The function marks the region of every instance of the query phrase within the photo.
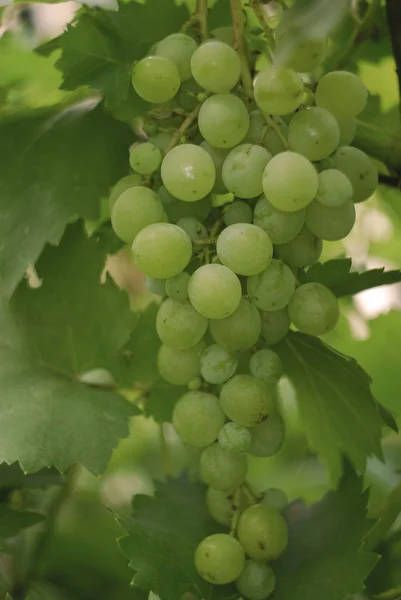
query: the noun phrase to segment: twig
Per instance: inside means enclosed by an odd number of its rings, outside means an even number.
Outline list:
[[[283,134],[280,128],[274,120],[270,115],[264,114],[264,117],[267,123],[275,132],[283,144],[285,148],[288,148],[288,142],[284,135]]]
[[[241,487],[241,488],[243,492],[247,497],[250,504],[255,504],[259,502],[262,498],[262,497],[255,494],[252,490],[247,482],[244,482]]]
[[[216,244],[218,238],[214,237],[212,238],[194,240],[193,243],[196,246],[212,245]]]
[[[401,14],[399,0],[387,0],[386,5],[386,10],[387,20],[391,41],[394,59],[396,64],[396,68],[398,79],[398,85],[401,94]]]
[[[200,110],[201,104],[199,104],[193,110],[185,119],[179,128],[178,128],[173,136],[171,141],[166,151],[166,153],[174,147],[178,143],[180,139],[191,125],[197,117]]]
[[[241,65],[241,76],[244,93],[249,98],[253,98],[253,85],[252,78],[249,66],[244,37],[244,16],[242,10],[242,5],[241,0],[231,0],[231,7],[233,27],[234,37],[234,48],[237,52],[239,56]]]
[[[199,24],[200,31],[202,40],[206,40],[208,36],[207,17],[207,0],[197,0],[196,9],[196,17]]]
[[[233,494],[233,504],[232,502],[233,515],[231,520],[230,535],[235,536],[239,518],[240,514],[241,494],[241,488],[237,488]]]
[[[274,50],[275,42],[273,34],[266,21],[263,9],[260,4],[260,0],[250,0],[250,5],[254,12],[259,22],[261,28],[264,33],[269,45],[271,50]]]

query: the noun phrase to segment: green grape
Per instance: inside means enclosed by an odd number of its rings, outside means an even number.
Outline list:
[[[181,438],[186,444],[197,447],[205,447],[210,445],[217,439],[220,428],[224,425],[225,418],[219,404],[218,399],[215,395],[201,391],[187,391],[177,402],[174,407],[172,419],[173,426]]]
[[[295,278],[289,267],[279,260],[273,259],[268,267],[262,273],[247,278],[247,290],[250,301],[261,309],[267,311],[276,311],[281,309],[288,305],[290,299],[295,289]]]
[[[200,342],[206,332],[208,323],[207,319],[198,313],[189,302],[180,303],[168,298],[161,305],[158,312],[156,320],[156,325],[157,333],[163,344],[171,348],[182,350],[189,348]]]
[[[142,124],[142,128],[143,132],[147,135],[147,137],[151,136],[157,133],[158,129],[158,127],[157,123],[154,119],[150,118],[145,118]]]
[[[202,239],[206,239],[208,234],[204,225],[198,220],[190,216],[186,216],[188,217],[183,217],[177,221],[177,226],[184,230],[192,242]]]
[[[168,192],[180,200],[188,202],[193,202],[202,199],[210,193],[215,183],[215,169],[213,161],[209,154],[202,148],[193,144],[182,144],[169,151],[164,158],[161,167],[161,175],[163,183]]]
[[[164,220],[164,211],[162,203],[156,193],[150,189],[142,186],[135,186],[127,189],[120,194],[114,203],[111,213],[111,221],[113,229],[118,237],[127,243],[132,243],[141,230],[152,224],[159,223]],[[163,278],[163,276],[159,277],[155,278]]]
[[[215,39],[228,45],[231,46],[233,45],[234,34],[232,26],[223,26],[213,29],[210,33],[210,37]]]
[[[165,280],[163,279],[155,279],[151,277],[147,276],[145,276],[145,280],[147,289],[153,293],[155,294],[163,297],[165,294]]]
[[[189,273],[182,271],[177,275],[165,281],[165,290],[168,296],[173,300],[177,302],[185,302],[188,298],[188,288],[190,277]]]
[[[288,498],[286,494],[283,490],[276,488],[269,488],[263,492],[263,498],[261,503],[266,505],[271,509],[280,512],[287,506],[289,502]]]
[[[318,176],[318,188],[316,196],[316,201],[327,207],[334,208],[341,206],[352,200],[353,196],[353,189],[350,181],[346,175],[337,169],[328,169],[320,172]]]
[[[237,223],[252,223],[253,214],[250,206],[246,202],[239,200],[237,200],[227,206],[226,210],[225,210],[223,219],[226,226],[233,225]]]
[[[164,279],[173,277],[185,269],[192,257],[192,249],[191,240],[183,229],[172,224],[166,223],[158,223],[146,227],[140,231],[136,237],[132,246],[132,255],[135,263],[139,270],[153,278]]]
[[[353,198],[354,202],[360,202],[365,200],[373,194],[378,185],[378,173],[376,167],[369,157],[365,153],[358,149],[350,146],[343,146],[337,150],[333,157],[333,166],[345,174],[350,181],[354,192]]]
[[[233,377],[222,386],[220,393],[220,402],[222,409],[229,419],[245,427],[251,427],[258,423],[262,422],[275,411],[275,406],[274,399],[269,389],[264,383],[250,375],[240,374]]]
[[[293,116],[289,124],[288,131],[288,140],[289,148],[293,151],[303,155],[311,161],[318,161],[328,157],[333,153],[339,144],[340,136],[340,131],[338,123],[334,116],[325,109],[317,107],[310,107],[299,111]]]
[[[197,107],[199,103],[198,99],[198,95],[203,92],[202,88],[198,85],[194,79],[190,79],[183,83],[180,89],[178,96],[179,105],[181,106],[183,110],[189,113]]]
[[[214,148],[204,141],[200,145],[211,157],[213,161],[215,167],[216,173],[216,178],[214,186],[212,191],[217,194],[223,194],[227,193],[227,189],[223,181],[222,174],[222,170],[223,164],[230,150],[219,148]]]
[[[283,365],[278,355],[270,349],[262,349],[253,354],[250,360],[249,367],[251,374],[256,378],[262,381],[267,385],[276,384],[283,374]]]
[[[206,141],[212,146],[218,148],[231,148],[239,144],[245,136],[249,127],[249,117],[247,109],[245,105],[241,99],[231,94],[217,94],[210,97],[202,104],[198,117],[198,124],[200,132]]]
[[[273,247],[270,239],[267,233],[262,229],[255,225],[244,223],[237,223],[224,229],[217,239],[216,249],[219,260],[227,267],[239,275],[255,275],[266,269],[271,262],[273,251]]]
[[[253,559],[257,561],[266,561],[278,558],[284,551],[287,546],[288,540],[288,531],[286,523],[281,515],[262,504],[257,504],[247,508],[241,515],[239,519],[237,531],[238,538],[246,553]]]
[[[231,452],[243,452],[247,451],[251,444],[252,439],[250,430],[247,428],[233,422],[228,422],[220,429],[218,437],[218,442],[221,448]]]
[[[194,272],[190,280],[188,290],[190,300],[195,309],[201,314],[210,319],[222,319],[229,316],[238,308],[241,298],[242,293],[241,284],[237,276],[228,268],[219,264],[208,264],[200,267]]]
[[[187,384],[188,389],[192,391],[199,391],[202,386],[202,381],[201,377],[196,377]]]
[[[304,86],[301,78],[296,72],[288,68],[281,68],[273,67],[260,72],[255,79],[254,84],[254,93],[256,103],[262,112],[273,115],[286,115],[296,110],[302,101]]]
[[[129,161],[132,169],[138,173],[145,175],[151,174],[157,170],[161,162],[162,158],[161,152],[159,148],[153,144],[148,142],[136,144],[130,153]]]
[[[192,380],[200,375],[200,360],[206,344],[202,339],[199,343],[188,349],[180,350],[161,345],[157,357],[157,365],[159,373],[164,380],[173,385],[183,386],[188,384]]]
[[[243,596],[249,600],[266,600],[274,591],[276,583],[276,579],[272,568],[265,564],[251,560],[246,560],[244,569],[235,583],[238,590]]]
[[[210,92],[217,93],[227,93],[238,83],[241,73],[241,65],[239,57],[237,53],[233,48],[226,44],[217,40],[212,40],[204,43],[193,53],[191,60],[191,68],[193,77],[200,86]]]
[[[216,443],[204,449],[200,459],[200,472],[204,482],[217,490],[224,491],[229,491],[234,489],[243,483],[246,477],[247,469],[247,459],[245,455],[240,453],[233,453],[223,449]]]
[[[249,301],[242,297],[239,305],[236,311],[229,317],[222,319],[210,321],[210,331],[216,343],[226,349],[233,352],[241,352],[254,346],[259,338],[261,331],[261,318],[257,309]]]
[[[164,103],[173,98],[179,90],[181,80],[179,71],[175,64],[169,59],[158,56],[150,56],[141,60],[135,64],[132,73],[132,84],[137,94],[147,102],[159,104]]]
[[[339,319],[339,309],[338,300],[330,289],[319,283],[311,282],[299,286],[295,292],[290,302],[288,309],[290,318],[294,325],[302,332],[317,336],[327,333],[334,329]]]
[[[282,339],[283,339],[288,332],[290,327],[290,320],[286,308],[281,310],[272,312],[261,311],[262,331],[262,335],[267,344],[272,345],[276,344]]]
[[[253,455],[259,457],[269,457],[277,453],[280,449],[284,441],[285,435],[285,428],[284,423],[280,415],[275,413],[269,415],[267,419],[262,423],[255,425],[251,431],[252,442],[248,452]]]
[[[304,225],[305,217],[305,209],[293,212],[284,212],[274,207],[263,194],[259,199],[254,210],[254,224],[264,230],[269,236],[273,244],[283,244],[288,242],[295,238],[299,233]]]
[[[155,134],[150,137],[149,136],[148,142],[149,142],[158,147],[158,148],[164,152],[166,152],[167,148],[169,147],[171,143],[173,138],[172,134],[165,132],[161,131]]]
[[[214,344],[207,347],[201,358],[201,375],[208,383],[215,384],[222,384],[234,375],[238,362],[235,354],[215,344]]]
[[[314,198],[316,194],[318,186],[318,176],[315,168],[310,161],[300,154],[291,151],[287,151],[276,155],[269,161],[265,169],[263,177],[263,191],[268,200],[278,209],[287,212],[294,212],[306,207]]]
[[[276,246],[275,248],[277,256],[286,264],[293,268],[304,267],[316,263],[320,256],[322,251],[322,241],[306,227],[303,227],[299,234],[290,242]]]
[[[211,487],[208,487],[206,494],[206,505],[213,519],[218,523],[222,525],[229,526],[237,508],[244,510],[248,504],[244,495],[240,491],[239,502],[239,507],[236,506],[234,494],[229,494],[222,492]]]
[[[279,153],[285,151],[287,148],[287,144],[282,140],[287,140],[288,134],[288,127],[284,120],[277,116],[272,116],[272,120],[276,127],[269,125],[263,139],[263,143],[266,149],[274,156]]]
[[[110,193],[109,200],[109,207],[111,211],[116,201],[121,194],[128,189],[138,186],[142,186],[143,180],[142,176],[136,173],[126,176],[121,179],[115,184]]]
[[[262,178],[265,167],[272,155],[261,146],[250,144],[241,144],[230,151],[223,164],[222,171],[222,179],[227,190],[231,192],[237,197],[247,199],[253,198],[261,194],[263,190],[262,185]]]
[[[243,143],[258,144],[263,144],[263,140],[265,135],[268,128],[268,125],[264,116],[259,110],[255,110],[249,113],[249,126],[248,131],[244,139],[243,138]]]
[[[291,32],[285,32],[281,35],[278,31],[276,47],[276,51],[279,61],[297,72],[305,73],[315,71],[318,66],[323,62],[325,56],[326,46],[326,40],[317,38],[305,38],[293,40]]]
[[[351,117],[345,117],[341,118],[336,118],[340,129],[340,137],[339,146],[349,146],[352,142],[355,136],[356,130],[356,123],[355,118]]]
[[[315,92],[315,99],[317,106],[327,109],[330,112],[336,117],[340,118],[349,117],[354,117],[360,113],[366,106],[368,96],[368,92],[364,84],[360,78],[350,72],[342,71],[332,71],[323,76],[318,85]]]
[[[177,222],[181,217],[192,216],[199,220],[204,221],[208,215],[211,209],[211,204],[210,195],[196,202],[185,202],[177,199],[168,192],[164,186],[158,188],[157,193],[160,198],[168,218],[171,222]]]
[[[197,547],[194,560],[196,569],[200,576],[207,581],[217,585],[226,584],[231,582],[238,578],[244,568],[245,560],[245,556],[244,551],[240,543],[233,537],[227,534],[220,533],[211,535],[203,540]]]
[[[168,36],[158,43],[156,47],[155,54],[170,60],[175,64],[179,71],[182,82],[191,78],[191,58],[198,46],[195,40],[186,34],[176,33]]]
[[[351,199],[346,202],[346,203],[336,207],[327,207],[314,200],[306,209],[306,224],[310,231],[324,240],[333,241],[337,241],[343,239],[349,234],[355,223],[356,215],[355,206]]]

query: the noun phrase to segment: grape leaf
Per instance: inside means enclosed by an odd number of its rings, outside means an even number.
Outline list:
[[[286,372],[295,385],[300,415],[310,444],[327,466],[334,482],[342,475],[342,455],[347,456],[359,471],[364,472],[367,458],[373,454],[382,459],[382,454],[380,441],[382,421],[377,404],[371,393],[369,376],[355,360],[336,351],[317,338],[305,334],[290,332],[276,348],[283,361]]]
[[[209,534],[222,530],[213,524],[206,508],[204,496],[205,492],[204,486],[185,480],[169,480],[165,483],[159,484],[154,497],[144,496],[135,496],[133,503],[133,515],[129,518],[119,520],[129,535],[118,540],[122,551],[130,560],[130,567],[136,571],[133,580],[133,584],[143,589],[152,591],[165,600],[176,600],[186,592],[192,592],[205,600],[227,600],[236,594],[232,586],[212,586],[201,578],[196,572],[193,561],[194,552],[199,542]]]
[[[16,536],[20,530],[34,525],[45,519],[44,515],[38,513],[27,511],[17,511],[11,508],[7,504],[0,504],[0,550],[3,546],[6,539]]]
[[[127,172],[127,149],[132,140],[129,129],[105,114],[101,106],[95,107],[87,102],[60,113],[55,111],[33,112],[17,120],[0,123],[0,158],[2,166],[2,176],[0,180],[0,192],[2,217],[0,221],[0,238],[8,241],[0,247],[0,280],[2,293],[7,299],[11,295],[28,265],[35,262],[46,242],[58,243],[67,224],[77,215],[96,220],[99,208],[99,197],[107,195],[111,186]]]
[[[31,289],[22,281],[8,308],[3,310],[0,316],[0,378],[2,393],[0,400],[0,461],[10,463],[18,460],[25,472],[34,472],[44,467],[53,465],[63,473],[76,462],[82,463],[87,469],[96,474],[102,473],[118,440],[128,434],[127,418],[137,410],[116,393],[92,388],[76,381],[79,374],[94,368],[106,368],[129,336],[132,323],[127,297],[109,280],[102,286],[100,279],[105,257],[98,238],[87,239],[83,225],[79,222],[68,227],[59,247],[47,246],[37,264],[38,275],[44,280],[39,288]]]
[[[33,474],[25,474],[17,463],[10,465],[4,463],[0,465],[0,490],[11,489],[38,488],[45,487],[52,485],[61,484],[63,480],[62,477],[56,469],[45,469]]]
[[[271,600],[342,600],[350,594],[359,592],[363,587],[363,582],[378,560],[377,555],[360,550],[363,539],[372,525],[366,518],[366,509],[369,491],[362,492],[364,482],[352,472],[350,468],[346,467],[345,474],[337,490],[329,493],[320,502],[308,507],[298,501],[289,507],[287,514],[289,525],[289,544],[284,554],[274,566],[277,579],[277,586]]]
[[[364,290],[383,285],[387,285],[400,282],[401,280],[401,270],[384,271],[384,268],[378,268],[362,272],[350,272],[351,266],[351,259],[344,258],[342,259],[333,259],[323,263],[317,263],[310,268],[307,272],[300,272],[302,284],[309,281],[322,283],[331,289],[336,296],[339,297],[356,294]]]
[[[365,538],[363,548],[366,550],[373,550],[377,547],[379,543],[383,541],[395,521],[401,513],[401,483],[400,483],[394,487],[385,499],[380,508],[377,521],[374,526],[369,532]]]

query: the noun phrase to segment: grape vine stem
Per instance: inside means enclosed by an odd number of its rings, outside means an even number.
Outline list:
[[[191,113],[189,113],[179,128],[178,128],[173,136],[171,141],[166,151],[166,153],[176,146],[180,139],[196,119],[201,107],[201,103],[196,106]]]
[[[207,0],[197,0],[196,7],[196,17],[199,24],[200,31],[201,37],[204,41],[208,37],[207,16]]]
[[[265,19],[261,5],[260,0],[250,0],[250,5],[254,12],[259,22],[261,28],[267,40],[271,50],[275,47],[275,43],[273,34],[271,30],[268,26]]]
[[[249,98],[253,98],[253,85],[252,78],[249,66],[244,37],[244,15],[242,11],[242,5],[241,0],[231,0],[231,8],[234,37],[234,48],[237,52],[239,56],[241,64],[241,76],[244,93]]]

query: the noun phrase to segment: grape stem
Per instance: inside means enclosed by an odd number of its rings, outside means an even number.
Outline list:
[[[264,12],[261,6],[260,0],[250,0],[250,5],[254,12],[258,20],[262,30],[264,34],[271,49],[273,49],[275,45],[274,37],[272,31],[268,26],[266,22]]]
[[[234,48],[237,52],[239,56],[241,64],[241,76],[242,84],[245,95],[249,98],[253,98],[253,85],[252,78],[249,66],[244,37],[244,16],[242,10],[242,5],[241,0],[231,0],[231,7],[233,27],[234,37]]]
[[[237,488],[239,489],[236,489],[233,495],[233,501],[232,505],[233,511],[233,515],[231,521],[230,534],[231,536],[235,536],[239,518],[240,514],[241,488]]]
[[[166,153],[176,146],[176,145],[180,140],[181,138],[196,119],[200,110],[202,104],[201,103],[195,107],[191,113],[189,113],[182,123],[180,127],[176,131],[172,138],[171,142],[166,150]]]
[[[195,246],[212,245],[216,244],[217,240],[216,236],[212,238],[203,239],[195,240],[194,239],[193,243]]]
[[[199,24],[200,31],[201,37],[204,41],[208,37],[207,16],[207,0],[197,0],[196,7],[196,17]]]
[[[264,117],[269,126],[273,129],[283,144],[285,148],[288,148],[288,142],[285,137],[282,133],[279,126],[277,124],[274,120],[270,115],[264,114]]]
[[[244,482],[241,487],[243,492],[247,497],[250,503],[250,504],[254,504],[258,503],[261,499],[261,497],[255,494],[247,482]]]

